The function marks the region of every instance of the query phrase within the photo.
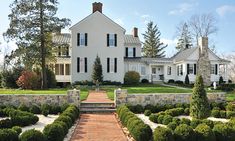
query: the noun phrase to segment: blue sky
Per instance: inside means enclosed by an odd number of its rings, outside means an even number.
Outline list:
[[[227,54],[235,51],[235,45],[234,41],[235,37],[235,1],[233,0],[165,0],[147,0],[143,1],[139,0],[100,0],[99,2],[103,2],[103,13],[119,24],[126,29],[126,33],[131,33],[133,27],[138,27],[141,40],[143,41],[143,38],[141,34],[145,31],[146,27],[146,23],[150,20],[157,24],[161,32],[161,40],[169,45],[166,50],[167,57],[172,56],[175,52],[175,45],[177,41],[175,36],[176,26],[182,21],[188,20],[193,14],[212,13],[217,19],[218,33],[214,35],[209,37],[213,39],[213,43],[214,43],[218,54]],[[72,22],[72,25],[76,23],[81,20],[92,12],[92,3],[96,1],[92,0],[59,0],[59,7],[57,15],[62,18],[63,17],[70,18]],[[9,25],[8,15],[10,12],[9,6],[12,0],[1,0],[0,9],[1,9],[0,16],[0,42],[2,43],[1,48],[7,46],[2,37],[2,33],[5,32]],[[10,48],[8,51],[17,47],[12,43],[9,43],[8,46]],[[66,28],[63,32],[70,32]]]

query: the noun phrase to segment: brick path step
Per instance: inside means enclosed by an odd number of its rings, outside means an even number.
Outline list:
[[[113,102],[82,102],[81,104],[80,111],[83,113],[112,113],[116,111],[116,109]]]

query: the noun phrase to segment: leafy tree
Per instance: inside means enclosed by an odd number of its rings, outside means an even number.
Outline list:
[[[143,53],[144,57],[154,58],[159,57],[165,57],[165,53],[164,49],[168,46],[167,45],[163,45],[165,44],[160,41],[160,36],[161,34],[156,24],[155,26],[154,24],[151,20],[147,25],[147,31],[145,31],[145,34],[143,34],[145,42],[142,44],[144,44],[143,49]]]
[[[100,59],[98,56],[97,54],[97,56],[94,63],[93,68],[93,72],[92,77],[93,81],[97,81],[98,80],[100,82],[104,81],[103,80],[102,67]]]
[[[190,83],[188,75],[188,73],[185,77],[185,84],[189,84]]]
[[[194,85],[191,101],[190,106],[190,115],[194,118],[200,119],[207,118],[210,114],[210,108],[206,92],[204,88],[203,79],[201,75],[200,75],[196,77],[196,81]]]
[[[42,79],[41,86],[43,89],[47,88],[46,67],[46,58],[51,54],[50,49],[50,43],[47,42],[53,42],[47,38],[53,32],[57,31],[62,28],[70,24],[70,20],[65,18],[61,19],[55,16],[58,8],[57,9],[58,1],[56,0],[18,0],[14,0],[10,7],[12,12],[8,16],[10,20],[10,25],[5,34],[3,35],[9,39],[14,39],[19,48],[20,51],[25,51],[24,55],[28,56],[23,56],[18,52],[18,57],[22,57],[25,62],[25,58],[29,58],[34,62],[31,62],[34,66],[36,61],[40,66],[42,71],[41,74]]]
[[[180,31],[179,35],[180,33],[176,48],[178,50],[183,50],[183,49],[192,47],[192,39],[191,34],[189,30],[189,28],[187,24],[188,23],[184,23],[181,27],[178,27],[179,32],[178,30],[179,33]]]

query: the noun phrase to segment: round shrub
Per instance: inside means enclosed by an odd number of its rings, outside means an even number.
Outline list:
[[[198,141],[216,141],[215,135],[211,128],[207,125],[205,124],[199,124],[195,129],[196,136]]]
[[[204,119],[203,118],[202,123],[203,123],[207,125],[211,128],[215,127],[214,126],[214,122],[212,120]]]
[[[42,110],[42,114],[46,117],[48,116],[49,112],[49,110]]]
[[[144,108],[144,110],[150,110],[153,114],[155,111],[154,107],[155,108],[153,105],[149,104],[147,104]]]
[[[154,141],[174,141],[174,138],[172,133],[170,129],[163,127],[157,127],[154,131],[153,135]]]
[[[152,137],[152,129],[147,125],[143,123],[139,123],[141,124],[138,124],[133,128],[132,133],[133,137],[137,140],[135,141],[142,141],[147,140],[147,141],[151,139]]]
[[[189,115],[190,113],[190,109],[189,108],[185,108],[184,111],[184,112],[185,115]]]
[[[54,121],[60,121],[66,123],[68,127],[71,127],[73,122],[72,121],[70,117],[69,116],[61,115]]]
[[[185,124],[180,124],[179,127],[178,125],[174,131],[175,137],[175,141],[195,141],[195,135],[193,130],[192,127],[189,126]]]
[[[220,111],[218,110],[212,110],[211,112],[211,116],[214,117],[219,118],[220,116]]]
[[[222,111],[221,109],[220,114],[220,118],[226,118],[226,111]]]
[[[138,104],[136,105],[127,105],[128,109],[130,109],[131,112],[136,113],[143,113],[144,111],[144,109],[142,105]]]
[[[46,116],[50,113],[51,107],[51,106],[47,104],[43,104],[42,106],[41,104],[41,111],[44,116]]]
[[[155,123],[158,123],[158,115],[156,114],[152,114],[149,116],[149,120]]]
[[[144,113],[145,116],[150,116],[151,115],[151,111],[149,110],[145,110]]]
[[[0,120],[0,128],[11,128],[13,125],[11,120],[9,119],[3,119],[5,120]]]
[[[39,131],[34,129],[30,129],[32,130],[28,130],[21,134],[20,139],[20,141],[46,141],[46,139],[44,135],[43,136],[42,132]]]
[[[64,131],[64,137],[68,132],[69,128],[67,124],[65,122],[61,121],[54,121],[56,122],[52,122],[58,124],[62,126]]]
[[[3,141],[18,141],[18,139],[19,141],[18,136],[17,132],[11,129],[0,129],[0,140]]]
[[[172,122],[173,117],[169,115],[165,115],[162,121],[162,124],[167,125],[171,122]]]
[[[25,111],[29,111],[29,107],[25,106],[27,105],[21,104],[20,104],[18,108],[18,110]]]
[[[202,121],[198,119],[192,119],[191,123],[190,124],[190,125],[193,129],[197,127],[201,122],[202,124]]]
[[[36,114],[40,114],[41,112],[40,108],[36,105],[32,105],[29,110],[31,113]]]
[[[226,107],[226,110],[229,111],[235,111],[235,104],[229,103],[228,104]]]
[[[175,118],[175,116],[172,120],[172,122],[178,123],[176,124],[179,125],[181,121],[179,118]]]
[[[46,136],[47,140],[52,141],[63,141],[64,135],[65,134],[63,128],[60,124],[56,123],[52,123],[54,124],[50,124],[45,127],[43,131],[43,134]]]
[[[170,122],[167,126],[169,129],[174,130],[175,130],[175,128],[179,125],[175,122]]]
[[[142,78],[141,83],[149,83],[149,80],[147,79],[143,79]]]
[[[128,85],[138,84],[140,80],[140,76],[138,72],[134,71],[129,71],[125,73],[124,79],[124,83]]]
[[[161,125],[164,118],[164,115],[159,115],[157,121],[158,124],[159,122]]]
[[[17,126],[14,126],[13,125],[12,130],[16,131],[18,135],[19,135],[22,131],[21,127]]]
[[[185,124],[190,125],[191,124],[191,120],[186,118],[182,118],[180,122],[181,124]]]
[[[56,105],[52,105],[50,110],[50,114],[56,114],[61,113],[61,107]]]
[[[228,118],[235,117],[235,112],[233,111],[226,111],[226,117]]]
[[[234,129],[233,129],[225,124],[215,124],[213,130],[214,134],[215,132],[216,140],[221,141],[233,141],[235,137]]]

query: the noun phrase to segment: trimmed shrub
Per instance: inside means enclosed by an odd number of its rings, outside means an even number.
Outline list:
[[[61,113],[61,107],[57,105],[52,105],[50,109],[50,114],[56,114]]]
[[[174,131],[175,137],[175,141],[196,141],[195,138],[195,134],[192,128],[192,127],[189,126],[185,124],[180,124],[179,127],[178,125]]]
[[[175,130],[175,128],[179,125],[175,122],[170,122],[167,126],[169,129],[174,130]]]
[[[235,112],[233,111],[226,111],[226,117],[228,118],[235,117]]]
[[[3,119],[5,120],[0,120],[0,128],[11,128],[13,125],[11,120],[9,119]]]
[[[220,118],[226,118],[226,111],[222,111],[221,109],[220,114]]]
[[[151,115],[151,111],[149,110],[145,110],[144,113],[145,116],[150,116]]]
[[[47,104],[43,104],[41,107],[41,111],[44,116],[48,116],[49,112],[50,114],[51,106]]]
[[[140,80],[140,76],[138,72],[134,71],[129,71],[125,73],[124,79],[124,83],[128,85],[131,85],[138,84]]]
[[[185,77],[185,83],[186,85],[190,84],[189,78],[187,73],[187,75]]]
[[[169,78],[168,83],[175,83],[174,79],[170,79]]]
[[[171,130],[167,128],[163,127],[158,127],[154,130],[153,137],[154,141],[174,141],[174,137]]]
[[[190,124],[190,125],[193,129],[197,127],[201,122],[202,124],[202,121],[198,119],[192,119],[191,123]]]
[[[54,73],[51,69],[47,68],[46,67],[47,80],[47,84],[48,88],[56,88],[56,82],[57,84],[56,78]]]
[[[136,113],[143,113],[144,111],[144,109],[142,105],[138,104],[136,105],[127,105],[128,109],[132,110],[131,111],[131,112]]]
[[[22,88],[23,89],[35,89],[40,88],[40,78],[35,72],[29,71],[23,71],[21,75],[16,82],[18,86]]]
[[[179,80],[177,80],[176,79],[175,84],[182,85],[184,84],[184,82]]]
[[[219,118],[220,116],[220,111],[218,110],[212,110],[211,112],[211,116],[214,117]]]
[[[155,113],[155,107],[153,105],[149,104],[147,104],[144,108],[144,110],[150,110],[152,112],[150,113]]]
[[[173,117],[169,115],[165,115],[162,121],[162,124],[167,125],[171,122],[172,122]]]
[[[144,84],[149,83],[149,80],[147,79],[143,79],[142,78],[141,83],[146,83]]]
[[[164,115],[159,115],[157,121],[158,124],[159,122],[161,125],[164,118]]]
[[[234,141],[235,136],[234,129],[233,129],[225,124],[215,124],[213,130],[214,134],[215,132],[216,140],[219,141]]]
[[[185,114],[184,113],[184,109],[182,108],[172,108],[174,109],[169,109],[165,111],[165,113],[172,116],[177,116]]]
[[[226,107],[226,110],[229,111],[234,111],[235,113],[235,104],[229,103],[228,104]]]
[[[186,118],[182,118],[180,121],[181,124],[185,124],[190,126],[191,122],[191,120]]]
[[[12,127],[12,130],[16,131],[18,135],[22,132],[22,131],[21,127],[17,126],[13,126],[15,127]]]
[[[62,126],[63,125],[61,125],[57,123],[53,123],[51,124],[50,124],[46,126],[45,127],[43,131],[43,134],[46,136],[47,140],[52,141],[63,141],[65,133],[64,134],[64,130]]]
[[[206,119],[203,119],[202,122],[203,123],[207,125],[211,128],[215,127],[214,126],[214,122],[210,120]]]
[[[223,84],[224,82],[223,78],[224,77],[220,76],[219,81],[219,85]]]
[[[215,135],[211,128],[207,125],[205,124],[199,124],[195,129],[195,130],[197,141],[216,141]]]
[[[152,114],[149,116],[149,120],[155,123],[158,123],[158,115],[156,114]]]
[[[61,121],[57,121],[53,122],[53,124],[57,124],[61,125],[64,132],[64,136],[67,134],[70,126],[68,126],[65,122]]]
[[[40,108],[36,105],[32,105],[29,110],[31,113],[36,114],[40,114],[41,112]]]
[[[18,139],[18,135],[17,132],[11,129],[0,129],[0,141],[16,141],[20,140]]]
[[[71,127],[73,122],[72,121],[70,117],[68,116],[62,115],[58,117],[55,121],[56,123],[56,121],[60,121],[66,123],[67,126],[70,127]]]
[[[210,113],[210,107],[207,96],[206,92],[204,88],[203,79],[201,75],[199,76],[197,76],[196,81],[194,85],[193,92],[190,104],[190,115],[194,118],[201,119],[209,117]]]
[[[179,118],[175,118],[175,116],[172,120],[172,122],[178,123],[176,124],[179,125],[181,121]]]
[[[185,108],[184,111],[184,112],[185,115],[189,115],[190,113],[190,109],[189,108]]]
[[[29,107],[25,106],[27,105],[21,104],[20,104],[18,108],[18,110],[25,111],[29,112],[27,111],[29,111]]]
[[[46,139],[42,132],[39,131],[34,129],[29,129],[31,130],[28,130],[21,134],[20,139],[20,141],[46,141]]]

